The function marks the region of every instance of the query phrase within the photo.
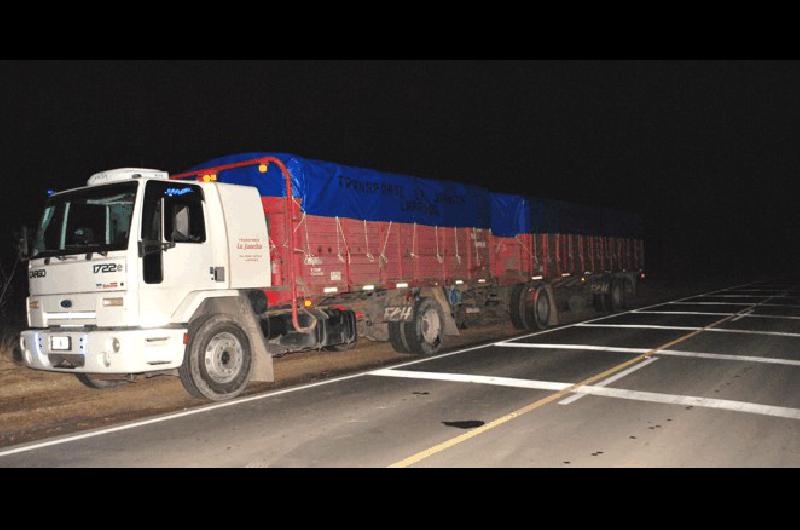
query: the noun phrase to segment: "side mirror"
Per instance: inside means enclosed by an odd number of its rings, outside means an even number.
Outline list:
[[[24,226],[20,228],[20,236],[18,246],[18,257],[20,261],[26,261],[30,259],[30,239],[28,227]]]

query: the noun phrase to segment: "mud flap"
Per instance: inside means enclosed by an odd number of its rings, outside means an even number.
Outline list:
[[[432,288],[430,291],[434,299],[440,304],[444,318],[444,334],[448,336],[460,336],[460,331],[457,326],[454,318],[452,315],[452,309],[450,304],[441,288]]]
[[[265,345],[261,327],[255,316],[248,298],[244,296],[239,296],[239,313],[241,317],[240,323],[247,334],[251,344],[252,352],[252,369],[250,380],[258,382],[274,382],[274,370],[272,356],[268,353]]]

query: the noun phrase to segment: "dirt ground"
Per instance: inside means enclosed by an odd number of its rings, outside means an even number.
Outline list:
[[[134,383],[113,389],[97,390],[86,388],[71,374],[34,371],[13,360],[7,347],[0,355],[0,447],[97,427],[201,405],[208,402],[192,398],[183,390],[178,378],[166,376],[139,379]],[[343,352],[316,351],[292,354],[275,360],[276,383],[251,383],[244,395],[257,393],[342,374],[409,360],[415,356],[395,353],[388,343],[375,343],[361,338],[356,348]],[[634,305],[642,306],[724,287],[735,282],[701,280],[667,288],[654,281],[643,284]],[[520,334],[510,324],[477,327],[462,331],[461,337],[447,337],[446,345],[448,349],[497,340]],[[562,322],[592,318],[594,312],[588,311],[581,315],[561,314]]]

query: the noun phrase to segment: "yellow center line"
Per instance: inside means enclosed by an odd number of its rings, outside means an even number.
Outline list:
[[[540,399],[497,419],[417,453],[387,466],[391,468],[405,468],[417,463],[435,454],[473,438],[480,434],[495,428],[513,419],[521,416],[559,399],[581,387],[593,384],[614,374],[632,365],[640,362],[650,357],[660,349],[667,349],[688,339],[708,329],[718,325],[737,316],[740,312],[733,315],[729,315],[710,324],[650,350],[640,355],[597,374],[591,376],[571,386]],[[742,311],[754,308],[754,305]]]

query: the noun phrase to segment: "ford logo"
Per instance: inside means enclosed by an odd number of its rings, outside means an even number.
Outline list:
[[[65,308],[69,308],[72,307],[72,301],[67,299],[68,300],[62,300],[60,303],[61,307]]]

